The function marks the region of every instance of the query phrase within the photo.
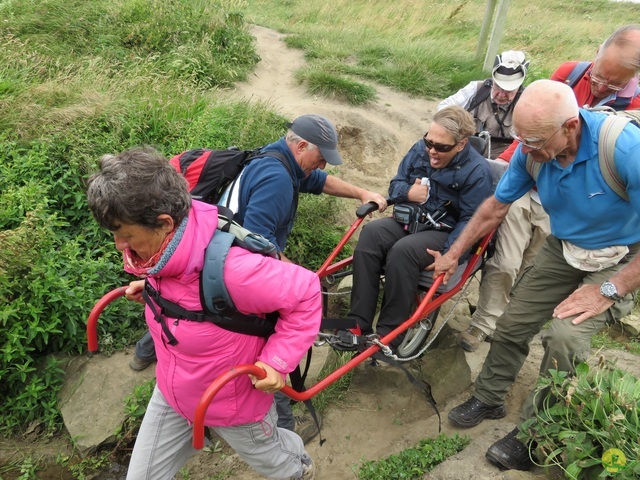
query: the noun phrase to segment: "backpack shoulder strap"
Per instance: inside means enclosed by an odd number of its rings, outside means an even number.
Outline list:
[[[601,127],[599,135],[598,146],[598,156],[600,168],[603,177],[610,188],[624,200],[629,201],[629,197],[626,191],[626,186],[620,177],[615,164],[615,149],[617,140],[620,134],[631,119],[629,118],[613,115],[608,115]]]
[[[235,310],[235,306],[226,288],[223,275],[224,271],[224,266],[227,255],[235,239],[233,234],[217,229],[214,234],[205,250],[203,269],[201,273],[200,286],[201,302],[206,311],[215,312],[222,312],[230,309]]]
[[[542,164],[538,162],[535,162],[532,157],[528,153],[526,160],[526,162],[525,167],[527,171],[533,179],[535,181],[537,181],[538,174]]]
[[[591,65],[591,62],[586,61],[582,61],[577,63],[567,77],[565,81],[566,84],[573,88],[582,77]]]
[[[470,112],[472,112],[478,108],[490,95],[493,83],[493,80],[490,78],[482,82],[478,82],[478,87],[476,93],[472,98],[465,109]]]

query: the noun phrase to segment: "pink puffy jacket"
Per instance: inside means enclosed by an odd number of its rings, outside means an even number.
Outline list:
[[[284,374],[292,371],[312,344],[319,328],[321,317],[321,298],[319,280],[316,274],[299,266],[251,253],[239,247],[231,247],[224,266],[224,281],[237,309],[243,314],[279,311],[280,316],[275,333],[268,339],[235,333],[220,328],[209,322],[165,319],[170,331],[179,342],[176,346],[169,345],[161,327],[147,306],[145,312],[147,322],[154,340],[157,358],[156,377],[158,386],[168,403],[180,414],[191,422],[199,399],[206,389],[217,376],[238,364],[254,364],[258,359]],[[163,297],[190,310],[200,310],[199,274],[203,266],[203,253],[217,225],[217,207],[194,201],[188,216],[186,227],[175,250],[164,267],[149,280]],[[253,388],[248,376],[241,376],[231,381],[216,395],[207,413],[205,425],[218,426],[240,425],[261,420],[272,404],[273,396]]]

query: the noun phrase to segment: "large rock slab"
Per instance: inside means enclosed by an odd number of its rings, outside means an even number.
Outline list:
[[[140,372],[136,372],[129,368],[128,364],[133,354],[133,350],[117,351],[110,356],[101,355],[73,357],[67,368],[65,383],[59,395],[59,404],[65,426],[79,451],[83,454],[91,453],[99,446],[115,442],[115,433],[125,420],[125,405],[127,397],[133,392],[135,386],[154,378],[155,374],[155,364]]]

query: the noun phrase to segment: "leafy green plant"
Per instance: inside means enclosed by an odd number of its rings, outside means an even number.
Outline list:
[[[320,267],[345,233],[346,227],[338,225],[339,204],[340,200],[336,197],[325,195],[317,195],[301,194],[295,224],[291,234],[288,239],[284,254],[293,262],[315,271]],[[337,259],[347,258],[352,252],[351,247],[347,244]]]
[[[621,370],[601,358],[599,364],[592,368],[586,363],[578,364],[574,377],[563,371],[550,370],[550,376],[538,379],[537,395],[543,395],[543,406],[534,417],[523,424],[519,438],[525,442],[536,441],[538,457],[543,459],[543,465],[557,465],[563,469],[567,478],[576,480],[614,477],[618,479],[638,478],[640,474],[640,446],[638,442],[640,435],[640,381],[630,373]]]
[[[122,444],[126,445],[132,442],[135,438],[138,430],[142,422],[148,404],[153,392],[155,385],[155,379],[151,379],[141,384],[135,386],[132,394],[127,397],[125,408],[125,420],[121,429],[117,432],[118,444]]]
[[[415,447],[407,449],[397,454],[389,456],[377,461],[363,461],[358,472],[358,479],[363,480],[414,480],[422,479],[426,473],[451,456],[461,451],[469,444],[470,440],[468,436],[460,437],[457,433],[452,437],[442,434],[434,439],[424,439]]]

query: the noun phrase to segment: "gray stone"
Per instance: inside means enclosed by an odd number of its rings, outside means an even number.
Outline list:
[[[640,337],[640,314],[638,314],[636,310],[634,312],[624,317],[619,321],[625,333],[631,337],[636,338]]]
[[[74,357],[67,368],[65,383],[59,395],[59,403],[64,423],[78,450],[83,454],[91,453],[99,446],[115,442],[115,433],[122,425],[125,418],[125,408],[126,398],[132,393],[135,386],[155,377],[155,364],[140,372],[136,372],[129,368],[128,364],[133,355],[131,350],[117,352],[110,356],[100,355]]]

